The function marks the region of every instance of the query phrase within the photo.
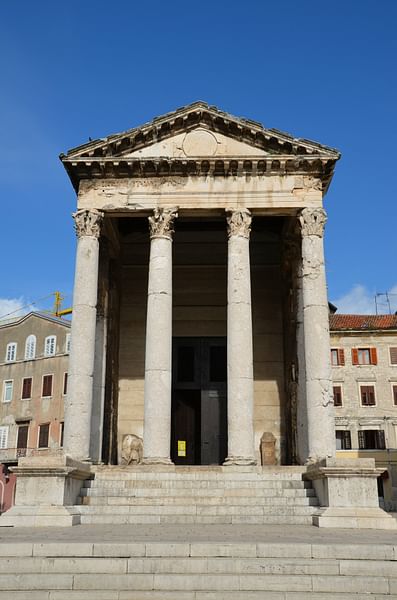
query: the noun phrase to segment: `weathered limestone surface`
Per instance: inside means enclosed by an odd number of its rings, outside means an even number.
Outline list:
[[[321,530],[307,527],[249,527],[201,526],[190,528],[192,532],[187,540],[185,526],[155,528],[124,525],[120,527],[93,527],[88,533],[86,528],[47,534],[45,540],[36,529],[34,538],[27,531],[15,541],[15,531],[5,531],[0,548],[0,600],[67,600],[74,598],[89,600],[224,600],[228,598],[235,600],[328,600],[358,600],[395,598],[397,588],[396,549],[392,532],[383,532],[384,540],[373,531],[354,532]],[[106,536],[108,542],[100,541]]]
[[[211,194],[208,194],[208,180],[206,176],[194,178],[164,177],[147,177],[143,179],[126,179],[116,182],[103,179],[83,180],[80,185],[79,198],[79,207],[89,209],[94,207],[110,211],[123,209],[127,211],[152,210],[156,207],[165,207],[175,204],[181,209],[200,210],[216,209],[224,210],[226,206],[236,209],[243,207],[263,211],[287,212],[307,206],[318,208],[322,206],[322,191],[313,184],[313,176],[275,175],[272,176],[213,178],[211,182]]]
[[[172,244],[173,222],[178,213],[176,208],[162,209],[156,209],[153,216],[149,218],[151,243],[150,250],[147,313],[145,363],[145,381],[144,402],[145,406],[144,429],[144,463],[170,463],[171,409],[171,379],[172,357]]]
[[[254,400],[251,295],[249,244],[251,217],[249,210],[227,211],[228,235],[228,288],[227,323],[227,373],[228,395],[228,455],[225,464],[255,464],[253,417],[253,404]]]
[[[65,452],[74,458],[84,460],[89,459],[93,389],[93,377],[95,353],[97,291],[98,283],[98,266],[100,226],[103,217],[102,213],[96,210],[80,210],[74,215],[75,219],[76,232],[78,237],[73,305],[72,338],[69,365],[68,393],[65,403],[65,429],[64,444]]]
[[[304,393],[301,401],[306,403],[299,413],[302,420],[298,425],[298,442],[300,458],[303,463],[311,463],[335,455],[334,417],[330,357],[329,313],[325,274],[323,243],[323,234],[326,217],[324,209],[314,209],[304,208],[299,217],[302,239],[302,260],[300,278],[301,305],[300,310],[303,345],[299,347],[300,365],[300,385],[304,387]]]
[[[319,527],[329,527],[375,529],[397,529],[397,522],[393,517],[379,508],[379,504],[376,479],[384,470],[375,468],[375,459],[325,459],[318,463],[309,466],[306,477],[313,482],[320,505],[327,508],[319,515],[313,516],[313,524]]]
[[[14,470],[17,474],[18,484],[16,488],[15,506],[1,516],[0,527],[15,526],[21,527],[66,526],[80,524],[80,516],[75,506],[80,490],[84,480],[90,476],[90,468],[88,464],[74,460],[67,456],[59,454],[21,458]]]

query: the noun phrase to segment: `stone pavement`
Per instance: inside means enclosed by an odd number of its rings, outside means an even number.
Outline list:
[[[158,542],[171,542],[244,543],[325,544],[384,544],[397,546],[397,531],[373,530],[331,529],[302,525],[232,525],[196,524],[186,525],[164,524],[160,526],[136,524],[137,525],[79,525],[71,527],[0,528],[0,544],[19,543],[25,542],[30,543],[87,543],[106,542],[113,543]]]

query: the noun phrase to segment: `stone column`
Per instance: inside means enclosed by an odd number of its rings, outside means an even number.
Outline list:
[[[302,261],[299,275],[300,279],[301,309],[303,347],[299,350],[305,354],[300,364],[300,378],[303,378],[306,400],[306,431],[301,429],[300,434],[306,437],[299,446],[305,449],[305,453],[300,452],[301,461],[305,463],[313,463],[326,458],[335,457],[335,430],[330,355],[329,316],[324,260],[323,235],[326,218],[326,212],[321,208],[304,208],[300,213],[299,218],[302,240]]]
[[[78,238],[76,260],[71,337],[71,349],[69,357],[68,392],[65,402],[65,429],[64,446],[65,454],[80,460],[90,460],[89,453],[90,443],[93,388],[93,378],[95,351],[97,293],[98,283],[98,265],[100,228],[103,217],[103,213],[96,210],[85,210],[79,210],[74,214],[76,234]]]
[[[144,457],[143,462],[147,464],[170,464],[171,414],[172,324],[172,246],[173,222],[177,215],[177,208],[156,208],[149,221],[151,243],[150,248],[148,294],[146,332],[145,369],[144,398]]]
[[[227,317],[227,361],[228,427],[228,456],[224,465],[256,465],[254,446],[253,411],[253,357],[250,270],[249,243],[251,220],[250,210],[244,209],[239,210],[227,210],[228,240],[228,275],[227,296],[228,300]]]

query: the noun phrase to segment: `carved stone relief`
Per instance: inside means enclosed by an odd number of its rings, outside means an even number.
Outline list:
[[[155,208],[153,212],[153,216],[149,216],[150,238],[159,237],[164,237],[172,240],[172,235],[174,232],[173,227],[173,223],[175,219],[178,215],[178,211],[177,207],[173,207],[169,208]]]
[[[299,220],[301,227],[301,232],[302,236],[307,236],[314,235],[319,237],[323,236],[325,224],[327,220],[327,216],[325,210],[321,208],[304,208],[299,215]]]
[[[128,434],[123,437],[122,446],[122,452],[121,456],[123,464],[127,465],[134,464],[139,464],[142,462],[143,454],[143,443],[142,439],[138,436],[134,434]]]
[[[247,238],[249,239],[250,235],[251,225],[252,220],[251,213],[248,209],[242,209],[238,210],[226,209],[226,216],[228,228],[228,237],[234,236],[234,235]]]
[[[77,237],[88,236],[99,238],[100,234],[102,221],[104,216],[104,213],[95,209],[88,210],[82,209],[74,213],[73,214],[75,229]]]

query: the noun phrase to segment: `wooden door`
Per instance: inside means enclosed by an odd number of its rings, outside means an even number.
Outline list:
[[[171,457],[175,464],[222,464],[226,457],[227,447],[227,411],[226,388],[226,338],[173,338],[173,385],[172,408]]]

